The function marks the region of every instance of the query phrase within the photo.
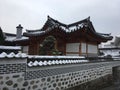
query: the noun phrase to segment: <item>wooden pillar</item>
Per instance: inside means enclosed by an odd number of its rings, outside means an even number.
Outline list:
[[[66,44],[68,43],[64,43],[64,53],[66,56]]]
[[[80,41],[79,50],[79,57],[82,53],[81,49],[82,45],[81,47],[81,43]]]
[[[89,46],[88,48],[88,42],[86,42],[86,56],[88,56],[88,50]]]
[[[98,54],[98,48],[99,48],[97,43],[97,56]]]

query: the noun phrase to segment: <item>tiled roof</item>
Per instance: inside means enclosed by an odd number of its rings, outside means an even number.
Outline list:
[[[77,22],[70,24],[64,24],[48,16],[48,18],[46,22],[42,28],[38,30],[26,30],[26,33],[25,31],[24,35],[29,37],[30,36],[40,36],[52,31],[53,30],[56,28],[59,28],[59,31],[63,32],[67,34],[67,33],[71,33],[76,31],[81,30],[81,28],[85,27],[90,29],[88,30],[93,33],[97,36],[102,38],[105,39],[111,40],[113,37],[109,35],[111,34],[103,34],[96,32],[93,26],[91,20],[90,22],[90,17],[87,18]]]
[[[20,38],[16,38],[16,34],[7,33],[3,33],[5,34],[5,41],[11,42],[20,41],[25,41],[29,39],[28,37],[24,36],[23,36]]]
[[[32,62],[34,61],[29,61],[28,66],[31,67],[42,66],[46,66],[59,65],[72,64],[76,64],[88,62],[88,60],[55,60],[43,61],[39,61],[35,60],[37,61]]]
[[[12,52],[8,54],[4,52],[0,54],[0,58],[27,58],[27,55],[24,53],[18,53],[16,54]]]
[[[39,67],[43,66],[47,66],[58,65],[73,64],[76,64],[88,62],[90,61],[86,60],[84,56],[28,56],[28,66],[31,67],[36,67],[41,66]]]
[[[7,36],[5,39],[5,41],[13,42],[16,41],[25,41],[29,39],[28,37],[22,36],[21,38],[17,38],[13,36]]]
[[[33,36],[40,35],[44,34],[54,29],[55,28],[59,28],[66,33],[68,33],[73,32],[85,26],[87,26],[87,25],[90,20],[89,21],[90,17],[87,18],[83,20],[70,24],[66,25],[68,24],[64,24],[48,16],[48,19],[43,27],[44,28],[42,28],[38,30],[25,30],[27,31],[23,34],[25,35],[29,35],[27,36],[32,35]],[[48,26],[47,27],[47,28],[44,27]]]
[[[54,58],[59,59],[65,59],[63,58],[70,59],[68,58],[75,59],[73,58],[80,59],[84,59],[86,57],[82,56],[48,56],[44,55],[46,56],[33,55],[29,55],[28,58],[31,59],[48,59],[46,58],[52,59]]]
[[[116,46],[120,46],[120,35],[118,35],[115,37],[114,44]]]
[[[4,41],[8,43],[8,42],[12,43],[18,41],[16,42],[21,41],[28,41],[29,39],[30,38],[23,35],[22,34],[21,38],[17,38],[16,35],[16,34],[9,33],[3,32],[4,33],[0,33],[4,36]],[[1,26],[0,29],[2,32]]]

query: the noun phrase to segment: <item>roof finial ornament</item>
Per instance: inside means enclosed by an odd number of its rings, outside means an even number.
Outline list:
[[[23,29],[23,28],[20,23],[16,28],[20,28]]]
[[[50,19],[50,16],[48,14],[47,18]]]
[[[90,16],[86,19],[89,20],[90,20]]]

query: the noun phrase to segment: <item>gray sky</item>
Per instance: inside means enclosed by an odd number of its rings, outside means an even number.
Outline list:
[[[113,36],[120,34],[120,27],[119,29],[120,23],[120,0],[0,0],[0,26],[3,30],[4,32],[15,33],[16,33],[16,26],[19,24],[21,24],[24,28],[23,32],[26,29],[37,29],[41,28],[47,19],[47,15],[49,15],[53,18],[63,23],[68,24],[84,19],[90,16],[94,26],[97,32],[106,33],[112,33]]]

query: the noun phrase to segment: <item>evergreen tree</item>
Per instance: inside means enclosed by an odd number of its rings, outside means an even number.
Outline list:
[[[56,39],[55,40],[54,36],[48,36],[48,38],[47,36],[41,45],[40,48],[40,54],[42,55],[46,55],[50,54],[51,55],[58,55],[59,52],[58,51],[55,47],[55,43]]]

